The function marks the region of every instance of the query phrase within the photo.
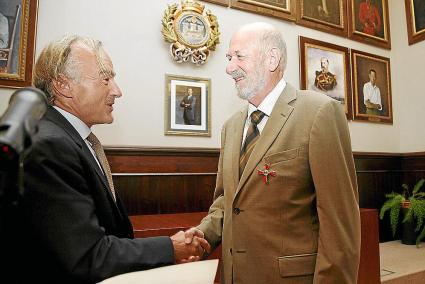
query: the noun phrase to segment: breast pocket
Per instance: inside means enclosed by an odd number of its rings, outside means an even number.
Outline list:
[[[295,148],[295,149],[286,150],[281,152],[274,153],[270,155],[264,157],[265,164],[266,163],[270,165],[273,165],[287,161],[292,160],[298,157],[299,155],[299,148]]]

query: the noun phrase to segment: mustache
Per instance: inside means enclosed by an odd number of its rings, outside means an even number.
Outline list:
[[[229,75],[234,79],[236,79],[246,76],[246,73],[239,69],[237,70],[232,71]]]
[[[114,103],[115,99],[116,98],[110,98],[112,99],[108,99],[106,100],[106,104],[110,105],[108,104],[114,104],[115,102]]]

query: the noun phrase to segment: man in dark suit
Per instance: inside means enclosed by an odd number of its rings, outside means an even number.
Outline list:
[[[193,92],[192,88],[188,88],[188,93],[182,100],[180,104],[181,107],[183,107],[184,111],[183,113],[184,123],[188,125],[194,125],[195,123],[195,107],[196,99],[194,95],[193,97]]]
[[[223,283],[228,284],[314,283],[319,284],[339,283],[356,284],[360,250],[360,219],[356,176],[347,121],[341,103],[317,92],[297,90],[283,79],[287,59],[286,45],[280,32],[270,24],[254,23],[242,27],[232,36],[227,55],[229,61],[226,70],[234,80],[239,96],[250,103],[235,113],[225,124],[222,130],[220,155],[214,199],[208,213],[199,226],[186,231],[188,244],[193,235],[205,237],[213,248],[222,244]]]
[[[34,85],[46,93],[51,104],[39,125],[39,131],[33,142],[31,151],[24,161],[25,190],[22,205],[27,243],[25,247],[22,267],[24,274],[16,276],[24,282],[55,283],[94,283],[118,274],[200,259],[199,255],[210,245],[204,240],[199,238],[193,246],[184,244],[184,233],[180,232],[171,237],[160,237],[140,239],[134,239],[132,227],[118,194],[114,189],[109,167],[100,144],[90,130],[93,125],[113,122],[112,112],[115,99],[123,95],[115,80],[115,74],[111,60],[99,41],[76,36],[71,36],[52,43],[41,52],[34,69]]]

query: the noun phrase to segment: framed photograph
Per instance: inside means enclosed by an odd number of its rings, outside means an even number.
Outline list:
[[[406,15],[407,21],[408,39],[409,45],[413,44],[420,41],[425,40],[425,1],[421,0],[405,0]]]
[[[351,89],[350,62],[349,49],[344,47],[304,37],[299,37],[300,47],[300,65],[301,89],[312,90],[325,94],[339,101],[344,107],[347,119],[352,119],[352,98]]]
[[[318,30],[347,37],[348,35],[347,12],[347,0],[300,0],[297,9],[297,24]]]
[[[211,89],[210,79],[166,74],[165,112],[165,135],[172,135],[211,136],[210,101]]]
[[[390,30],[389,21],[388,0],[348,0],[349,18],[348,24],[349,34],[349,38],[354,40],[388,49],[391,49]]]
[[[255,13],[278,18],[291,21],[295,21],[295,15],[296,11],[295,6],[296,0],[230,0],[230,7]]]
[[[390,59],[383,57],[359,51],[352,50],[352,71],[354,91],[353,97],[354,111],[354,120],[358,120],[372,122],[393,124],[391,88]]]
[[[203,2],[207,2],[220,5],[228,7],[229,5],[229,1],[231,0],[200,0]]]
[[[32,70],[34,59],[34,53],[36,29],[38,0],[9,0],[0,2],[0,86],[16,88],[21,87],[30,86],[32,78]]]

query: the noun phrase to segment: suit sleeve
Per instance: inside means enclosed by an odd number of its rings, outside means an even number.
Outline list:
[[[345,283],[356,284],[360,253],[360,218],[358,202],[358,193],[354,162],[352,154],[350,137],[344,110],[337,101],[330,101],[321,107],[317,113],[310,133],[309,160],[317,198],[317,209],[320,227],[319,232],[318,251],[315,270],[314,283],[332,284]]]
[[[91,175],[84,166],[82,160],[81,150],[74,142],[62,137],[56,137],[43,140],[36,143],[24,163],[25,179],[24,210],[29,223],[33,238],[30,240],[36,245],[41,243],[44,252],[49,254],[70,275],[80,280],[96,282],[115,275],[138,270],[142,270],[174,263],[173,245],[169,237],[163,237],[139,239],[120,238],[105,233],[105,228],[100,225],[92,193],[95,186],[86,175]]]
[[[223,157],[225,134],[225,128],[223,128],[221,135],[221,146],[220,155],[217,174],[216,185],[213,204],[211,205],[207,216],[203,219],[198,227],[205,234],[205,239],[209,242],[213,251],[221,242],[222,232],[223,228],[224,210],[225,199],[224,194],[223,179],[222,175],[223,165]]]

